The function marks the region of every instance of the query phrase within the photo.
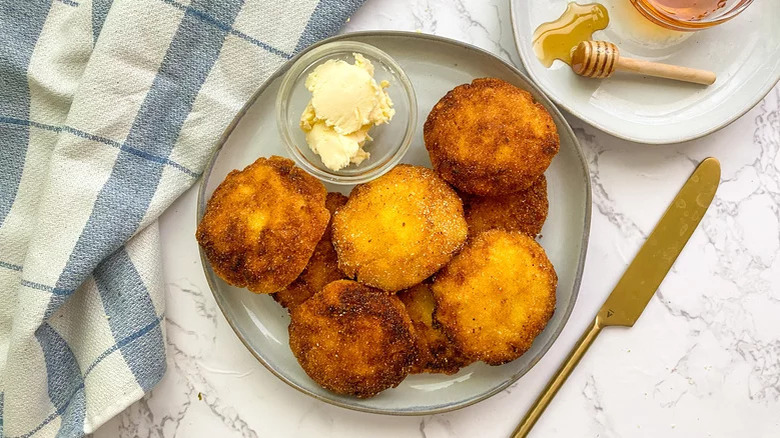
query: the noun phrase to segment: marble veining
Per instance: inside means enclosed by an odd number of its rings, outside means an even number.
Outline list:
[[[335,437],[507,437],[595,313],[680,186],[701,159],[714,155],[723,165],[722,184],[707,215],[634,328],[606,328],[537,424],[532,437],[780,437],[780,207],[780,87],[776,87],[760,104],[725,129],[698,140],[671,146],[642,146],[611,137],[567,115],[589,161],[593,193],[593,211],[590,244],[579,300],[564,331],[545,357],[516,384],[488,400],[453,413],[421,417],[392,417],[358,413],[328,405],[294,391],[262,367],[240,343],[218,310],[201,271],[194,238],[195,188],[186,193],[160,219],[165,275],[167,279],[167,320],[168,372],[155,389],[97,431],[95,437]],[[519,65],[514,46],[507,0],[370,0],[347,24],[344,30],[393,29],[432,33],[472,43]]]

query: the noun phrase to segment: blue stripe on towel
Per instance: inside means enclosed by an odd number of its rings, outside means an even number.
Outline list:
[[[106,350],[96,358],[92,364],[87,368],[83,374],[85,379],[96,366],[112,353],[120,349],[126,345],[132,343],[158,327],[163,317],[158,317],[157,319],[146,326],[133,333],[121,340]],[[8,438],[29,438],[60,415],[57,409],[45,419],[37,426],[28,432],[22,435]],[[73,393],[69,394],[68,398],[65,402],[66,406],[71,403],[71,399],[78,395],[78,391],[84,386],[79,386]],[[2,411],[0,408],[0,423],[2,423]],[[0,438],[2,438],[3,434],[0,434]],[[80,432],[77,436],[81,436]],[[0,393],[1,398],[3,393]]]
[[[109,10],[112,4],[113,0],[92,0],[92,20],[93,42],[96,43]]]
[[[204,22],[226,31],[235,36],[262,48],[267,51],[286,59],[291,59],[292,55],[285,52],[235,29],[230,25],[223,22],[203,11],[195,8],[191,6],[187,6],[174,0],[160,0],[200,19]]]
[[[201,174],[195,172],[180,164],[167,158],[160,157],[148,152],[142,151],[130,146],[102,137],[98,136],[67,126],[63,126],[62,130],[74,135],[94,141],[106,144],[120,149],[138,156],[142,158],[171,166],[197,179]]]
[[[335,17],[349,17],[362,5],[364,0],[320,0],[310,18],[299,40],[294,53],[296,53],[318,41],[337,33],[345,22],[334,20]]]
[[[64,132],[90,140],[108,145],[134,154],[152,161],[163,163],[169,165],[194,178],[199,178],[200,174],[174,161],[167,158],[158,157],[122,144],[117,141],[96,135],[68,126],[56,126],[17,118],[0,116],[0,124],[6,124],[37,128],[57,132]]]
[[[55,132],[61,132],[62,128],[58,126],[50,125],[32,121],[25,119],[21,119],[13,117],[0,116],[0,123],[5,124],[15,125],[29,127],[34,127]]]
[[[165,354],[162,331],[159,326],[155,308],[145,285],[124,248],[120,249],[98,265],[94,276],[114,339],[130,339],[139,326],[151,328],[133,339],[136,342],[126,342],[118,347],[139,385],[145,392],[150,390],[161,378],[165,370]]]
[[[0,0],[0,114],[5,114],[24,119],[29,118],[30,95],[26,74],[34,47],[41,32],[51,5],[51,0],[37,0],[20,2],[16,0]],[[0,226],[2,225],[13,204],[23,171],[29,137],[29,127],[17,126],[13,127],[0,128],[0,194]]]
[[[197,95],[218,57],[226,35],[224,30],[202,25],[198,19],[186,14],[182,20],[126,139],[125,145],[148,154],[167,158],[175,145],[180,130],[191,109]],[[117,249],[135,233],[150,204],[162,174],[164,164],[148,160],[121,149],[110,176],[98,195],[90,216],[55,287],[67,290],[77,288],[101,260]],[[226,2],[214,7],[209,0],[195,0],[192,5],[226,18],[226,7],[232,4],[230,23],[234,20],[240,8],[240,1]]]
[[[0,267],[6,268],[7,269],[21,272],[23,268],[22,266],[13,264],[11,263],[0,261]],[[2,436],[1,434],[0,437]]]
[[[227,32],[225,29],[202,25],[201,21],[189,11],[193,9],[200,10],[231,26],[240,9],[241,2],[237,0],[225,2],[218,1],[196,0],[187,11],[160,67],[154,82],[147,96],[125,141],[125,145],[150,154],[167,158],[176,142],[182,125],[189,114],[196,97],[218,57]]]
[[[218,57],[227,32],[211,26],[205,26],[191,14],[185,14],[162,61],[154,81],[130,129],[125,145],[154,156],[168,158],[176,142],[181,128],[191,109],[197,95]],[[100,261],[116,250],[135,233],[148,208],[159,183],[165,164],[143,158],[121,148],[110,176],[99,193],[90,216],[54,289],[73,290],[79,286]],[[203,0],[194,0],[193,6],[210,13],[232,24],[242,5],[239,1],[223,2]],[[49,317],[63,304],[65,296],[53,295],[45,314]],[[143,373],[135,376],[139,382],[150,381],[151,377]],[[112,275],[123,275],[117,271]]]
[[[3,429],[3,420],[4,400],[4,393],[0,392],[0,438],[4,436]]]
[[[49,397],[61,419],[61,423],[57,437],[71,437],[82,436],[83,432],[86,404],[84,390],[84,381],[74,354],[66,342],[48,323],[44,323],[36,330],[35,335],[41,346],[46,364],[48,391]]]
[[[69,295],[73,293],[76,289],[65,289],[57,288],[23,279],[21,281],[21,285],[27,287],[48,292],[57,295]]]
[[[156,319],[132,334],[121,340],[100,354],[86,370],[84,374],[85,378],[90,374],[93,369],[112,353],[143,337],[148,333],[155,330],[159,331],[163,330],[159,326],[163,318],[162,314],[161,316],[156,318]]]

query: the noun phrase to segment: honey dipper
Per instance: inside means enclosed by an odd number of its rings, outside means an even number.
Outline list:
[[[621,57],[617,46],[609,42],[603,41],[582,41],[576,47],[572,55],[571,67],[576,74],[587,77],[596,78],[608,78],[617,70],[634,72],[652,76],[707,85],[713,84],[716,79],[715,72],[629,58]]]

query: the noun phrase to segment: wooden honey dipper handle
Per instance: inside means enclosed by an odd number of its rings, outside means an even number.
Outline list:
[[[629,71],[652,76],[707,85],[713,84],[717,78],[714,72],[672,65],[621,57],[618,48],[614,44],[603,41],[583,41],[578,44],[573,53],[571,67],[576,74],[593,78],[605,78],[610,76],[617,70]]]

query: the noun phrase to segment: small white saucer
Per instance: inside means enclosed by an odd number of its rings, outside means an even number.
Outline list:
[[[770,91],[780,78],[780,1],[756,1],[740,15],[730,21],[706,30],[690,33],[674,32],[654,25],[638,14],[628,0],[596,0],[608,8],[610,16],[610,27],[594,34],[594,39],[610,41],[618,45],[623,56],[710,70],[718,75],[717,82],[709,87],[623,73],[602,80],[579,77],[565,64],[556,60],[551,68],[545,68],[535,56],[532,46],[532,34],[539,24],[559,18],[570,0],[527,1],[511,0],[511,13],[515,39],[521,59],[528,74],[549,97],[578,118],[612,135],[639,143],[662,144],[682,142],[709,134],[729,124],[757,104]],[[583,4],[591,1],[579,0]]]

